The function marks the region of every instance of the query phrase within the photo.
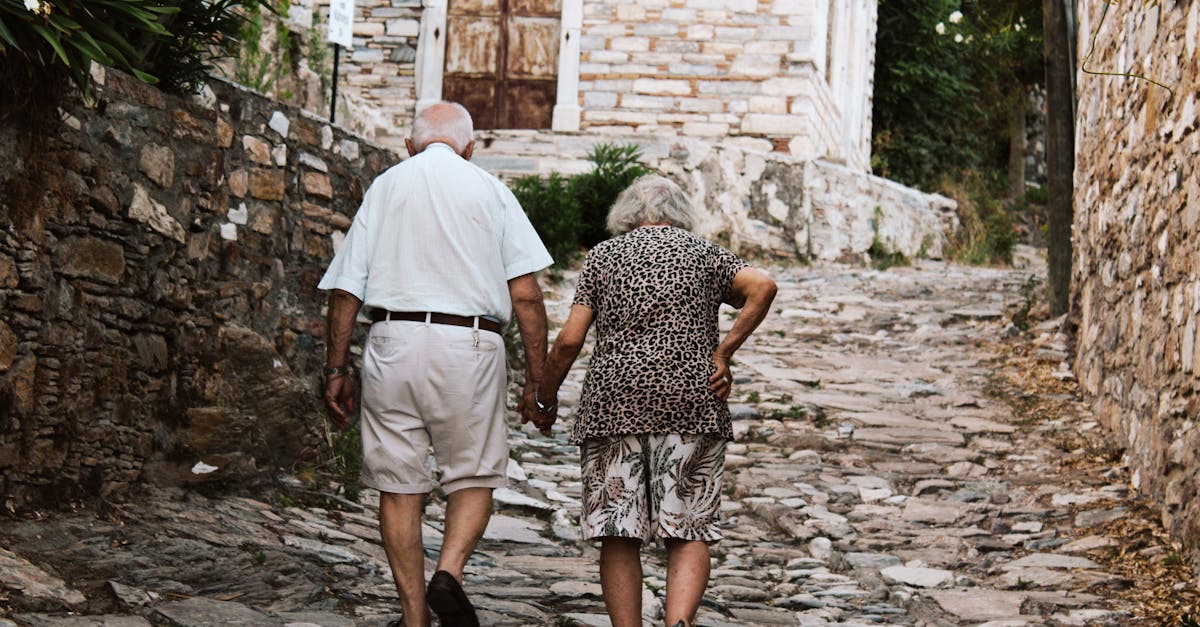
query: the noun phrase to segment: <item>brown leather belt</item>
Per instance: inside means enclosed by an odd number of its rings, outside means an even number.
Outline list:
[[[424,322],[428,314],[430,323],[474,328],[476,319],[478,321],[478,328],[500,334],[502,333],[502,326],[499,322],[483,317],[474,317],[440,313],[412,312],[397,312],[379,309],[371,311],[370,320],[374,323],[389,320],[415,321]]]

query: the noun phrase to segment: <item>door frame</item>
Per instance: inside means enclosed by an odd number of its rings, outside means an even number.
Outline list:
[[[582,27],[583,0],[562,0],[559,51],[555,105],[553,109],[551,130],[556,131],[579,131],[582,111],[579,102],[580,39]],[[448,0],[423,0],[417,47],[415,74],[417,100],[415,114],[443,99],[443,78],[445,59],[445,40]]]

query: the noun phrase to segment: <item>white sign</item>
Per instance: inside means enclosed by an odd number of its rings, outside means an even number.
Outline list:
[[[330,4],[330,10],[328,30],[328,41],[342,46],[346,48],[352,48],[352,39],[354,19],[354,0],[332,0]]]

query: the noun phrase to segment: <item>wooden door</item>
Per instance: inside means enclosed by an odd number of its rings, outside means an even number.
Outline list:
[[[561,23],[561,0],[451,0],[448,7],[445,67],[443,81],[443,98],[461,103],[469,110],[478,129],[546,129],[550,127],[557,86],[558,49]]]

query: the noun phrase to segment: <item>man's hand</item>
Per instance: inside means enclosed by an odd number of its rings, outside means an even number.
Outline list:
[[[728,359],[722,356],[714,354],[712,358],[717,370],[709,377],[709,388],[723,401],[728,399],[732,389],[733,377],[728,364]]]
[[[539,391],[537,385],[527,385],[524,389],[522,398],[518,405],[518,410],[521,416],[520,424],[533,423],[543,435],[550,436],[552,427],[557,419],[557,394],[546,397],[538,397]],[[548,407],[546,411],[539,410],[537,401],[540,401],[543,407]]]
[[[349,374],[340,374],[327,377],[325,385],[324,402],[335,425],[340,429],[345,429],[349,424],[349,415],[354,412],[354,401],[356,394],[354,381]]]

